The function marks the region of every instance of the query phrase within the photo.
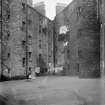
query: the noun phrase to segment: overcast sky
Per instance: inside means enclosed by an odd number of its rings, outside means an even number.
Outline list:
[[[73,0],[33,0],[33,3],[35,3],[39,2],[44,1],[46,5],[46,13],[47,17],[48,17],[53,20],[55,15],[55,9],[56,3],[64,3],[68,4]]]

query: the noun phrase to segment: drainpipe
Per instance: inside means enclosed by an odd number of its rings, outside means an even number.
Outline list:
[[[55,41],[56,43],[55,38],[55,33],[56,35],[55,30],[55,22],[54,20],[53,27],[53,60],[54,72],[55,75]]]
[[[2,7],[3,6],[2,3],[3,3],[2,0],[1,1],[1,12],[0,10],[1,14],[1,21],[0,19],[1,25],[1,77],[0,77],[2,81],[3,77],[2,79],[3,75],[3,37],[2,26],[3,22],[2,24],[3,20],[2,13],[3,12]]]
[[[28,80],[28,20],[27,22],[28,18],[28,5],[26,0],[26,76]]]

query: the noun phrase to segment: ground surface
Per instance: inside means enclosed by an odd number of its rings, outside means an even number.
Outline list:
[[[105,105],[105,103],[102,103],[103,95],[104,95],[103,86],[103,80],[101,79],[80,79],[76,77],[59,77],[61,76],[55,77],[57,76],[51,77],[39,77],[34,80],[30,81],[24,80],[15,81],[3,82],[0,83],[0,92],[2,96],[7,97],[10,103],[13,102],[10,105],[31,105]]]

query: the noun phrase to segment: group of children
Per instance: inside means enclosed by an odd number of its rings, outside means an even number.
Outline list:
[[[28,79],[32,79],[30,80],[35,79],[36,79],[36,77],[40,75],[41,71],[41,68],[40,67],[36,67],[35,69],[36,70],[32,72],[31,70],[28,76]],[[48,65],[48,68],[46,72],[49,74],[51,73],[52,75],[53,71],[54,71],[53,66],[50,62]]]
[[[30,80],[36,79],[36,76],[38,76],[40,72],[40,67],[36,67],[35,71],[32,72],[31,70],[30,74],[29,72],[28,79],[32,79]]]

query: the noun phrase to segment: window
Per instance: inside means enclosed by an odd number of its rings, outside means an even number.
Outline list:
[[[39,33],[41,33],[41,25],[39,25]]]
[[[29,71],[31,74],[31,67],[29,67]]]
[[[47,32],[47,28],[46,27],[42,29],[43,32],[46,36]]]
[[[7,16],[8,19],[10,19],[10,11]]]
[[[22,31],[24,31],[26,27],[26,22],[24,21],[22,21]]]
[[[25,67],[25,63],[26,59],[24,57],[22,60],[22,66]]]
[[[24,49],[26,42],[26,41],[22,40],[22,46]]]
[[[81,15],[82,10],[81,7],[77,7],[77,20]]]
[[[7,40],[9,40],[10,34],[8,31],[7,36]]]
[[[25,3],[22,3],[22,9],[25,10],[26,8],[26,7]]]
[[[8,53],[8,58],[10,58],[10,53]]]
[[[22,21],[22,25],[25,25],[27,23],[24,21]]]
[[[39,47],[41,50],[41,40],[39,40]]]
[[[29,52],[29,58],[31,58],[32,54],[32,52]]]
[[[77,72],[79,72],[79,64],[77,62]]]
[[[27,36],[30,38],[28,39],[32,39],[32,35]]]

